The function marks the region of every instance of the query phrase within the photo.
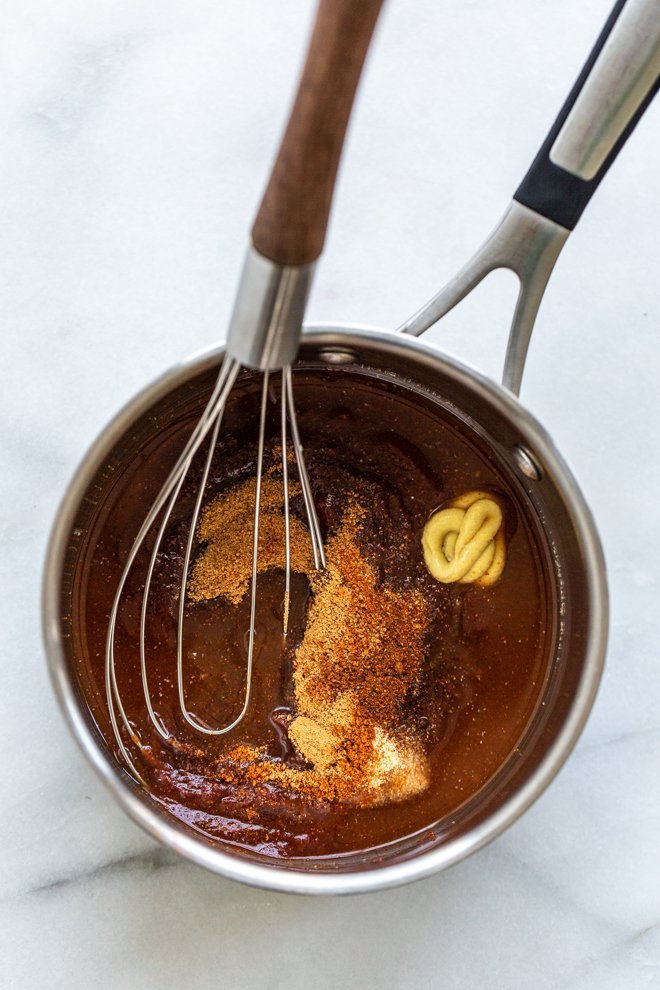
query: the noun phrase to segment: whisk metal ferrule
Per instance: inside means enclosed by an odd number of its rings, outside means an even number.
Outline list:
[[[265,371],[279,370],[293,362],[299,345],[303,318],[316,263],[294,266],[278,264],[265,257],[250,244],[246,255],[227,337],[227,353],[244,366]]]

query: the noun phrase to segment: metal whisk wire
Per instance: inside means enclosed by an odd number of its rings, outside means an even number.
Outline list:
[[[184,629],[188,576],[198,522],[228,395],[233,387],[241,367],[239,362],[228,356],[224,360],[207,406],[141,526],[129,553],[117,587],[108,623],[105,664],[105,688],[112,729],[126,766],[139,781],[144,782],[128,750],[120,728],[120,722],[133,743],[139,750],[141,742],[126,713],[117,681],[115,646],[117,618],[127,580],[146,537],[162,513],[147,569],[140,613],[139,642],[141,681],[149,718],[159,735],[171,744],[177,744],[154,709],[149,685],[146,645],[149,597],[160,548],[174,509],[191,466],[205,439],[210,434],[208,450],[190,521],[181,575],[177,628],[177,689],[181,713],[190,727],[206,736],[222,736],[241,723],[250,702],[256,629],[260,514],[268,396],[270,374],[266,370],[263,375],[260,405],[252,557],[250,618],[243,704],[237,716],[225,726],[211,727],[195,718],[186,704],[183,664],[184,656]],[[287,418],[291,429],[291,440],[306,513],[316,569],[326,567],[321,533],[301,444],[293,396],[291,365],[281,370],[280,428],[281,432],[283,501],[285,540],[283,618],[283,635],[287,635],[289,614],[291,558]]]
[[[148,534],[157,526],[156,542],[149,561],[140,617],[140,670],[149,718],[162,739],[175,743],[152,703],[145,646],[150,586],[160,570],[157,563],[160,548],[192,462],[206,438],[210,437],[201,486],[194,503],[179,590],[176,643],[178,704],[189,727],[208,736],[224,735],[238,724],[246,712],[250,697],[255,640],[256,600],[265,426],[270,376],[281,372],[281,419],[284,532],[284,580],[283,631],[285,636],[289,625],[291,577],[291,542],[287,421],[308,522],[315,566],[325,566],[322,539],[302,450],[293,399],[291,368],[300,347],[304,315],[317,261],[323,247],[338,166],[352,104],[382,0],[320,0],[291,115],[252,227],[234,305],[227,327],[226,356],[207,407],[139,531],[122,572],[111,609],[105,650],[105,687],[110,720],[124,764],[141,780],[128,751],[128,740],[140,747],[137,731],[130,723],[118,687],[115,652],[117,618],[127,579]],[[252,562],[252,578],[245,694],[239,715],[228,725],[217,728],[201,723],[187,708],[183,671],[183,633],[188,575],[196,530],[226,400],[242,366],[264,372],[258,451]]]

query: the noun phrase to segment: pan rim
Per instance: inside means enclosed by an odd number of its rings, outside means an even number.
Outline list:
[[[65,555],[77,508],[91,480],[118,439],[143,412],[188,378],[216,364],[226,348],[219,344],[193,353],[142,388],[107,424],[86,451],[66,489],[56,514],[47,547],[42,586],[42,631],[50,678],[64,719],[92,768],[127,814],[150,835],[180,855],[220,875],[261,888],[283,892],[317,894],[345,894],[375,891],[408,883],[454,865],[500,835],[529,808],[553,780],[576,745],[593,705],[604,666],[608,627],[608,592],[603,552],[592,514],[569,466],[542,425],[513,394],[466,363],[415,338],[377,327],[335,322],[306,325],[304,343],[342,345],[352,336],[365,346],[395,354],[402,349],[434,364],[463,382],[467,382],[509,419],[514,419],[521,432],[540,454],[570,511],[572,525],[583,551],[589,582],[589,625],[583,672],[573,698],[572,707],[541,761],[522,785],[495,810],[465,834],[393,864],[343,873],[303,872],[283,866],[262,865],[222,851],[182,831],[150,807],[118,769],[93,734],[77,698],[72,679],[68,676],[60,619],[60,592]]]

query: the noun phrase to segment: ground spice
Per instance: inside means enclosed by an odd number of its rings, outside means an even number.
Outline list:
[[[293,658],[295,711],[286,729],[303,766],[290,766],[261,750],[244,745],[235,746],[218,764],[217,773],[230,782],[276,783],[318,800],[379,804],[412,796],[428,787],[428,765],[420,743],[402,729],[404,701],[420,679],[425,652],[425,635],[429,619],[423,595],[411,589],[401,593],[379,583],[359,539],[367,510],[354,500],[345,511],[341,524],[326,543],[327,570],[314,571],[308,531],[301,521],[291,516],[291,569],[307,574],[313,592],[303,639]],[[202,515],[199,537],[207,543],[193,570],[189,590],[192,601],[224,596],[237,605],[248,589],[252,563],[251,542],[245,538],[246,528],[251,526],[255,492],[255,480],[249,480],[218,496]],[[274,468],[264,478],[262,493],[262,523],[259,542],[259,570],[282,566],[284,543],[281,482]]]
[[[311,575],[313,596],[303,641],[294,658],[294,687],[298,713],[290,725],[290,736],[299,752],[317,771],[304,786],[311,783],[313,793],[348,800],[359,796],[363,802],[404,797],[426,786],[424,757],[413,739],[394,735],[402,717],[402,702],[420,678],[428,616],[422,595],[413,591],[401,593],[377,584],[375,573],[360,546],[360,530],[366,511],[355,502],[348,509],[336,534],[327,542],[327,571]]]

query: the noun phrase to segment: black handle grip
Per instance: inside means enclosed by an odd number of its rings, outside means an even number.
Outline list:
[[[551,162],[550,155],[554,142],[579,95],[601,51],[613,29],[625,5],[626,0],[618,0],[577,80],[531,166],[514,195],[516,201],[568,229],[573,230],[593,194],[658,90],[660,83],[659,78],[640,105],[594,178],[585,180]]]

